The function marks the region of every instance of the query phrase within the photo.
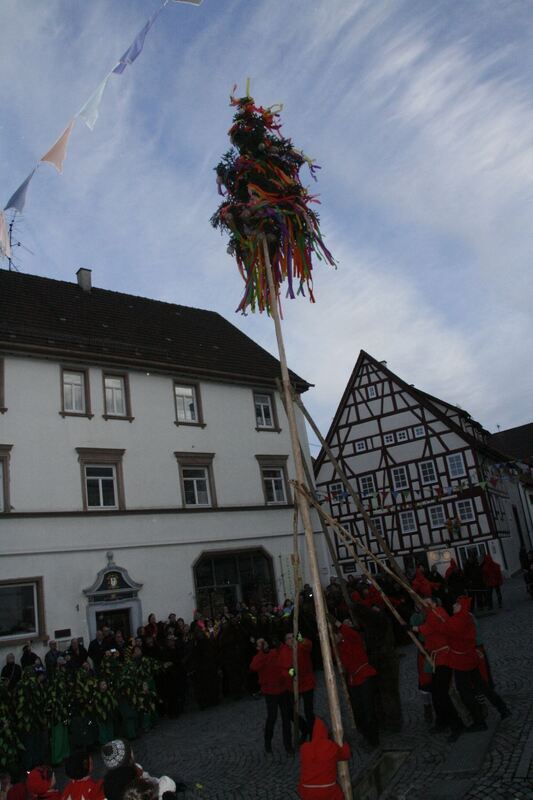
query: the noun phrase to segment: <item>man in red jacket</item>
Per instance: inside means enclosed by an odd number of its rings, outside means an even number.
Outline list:
[[[303,639],[299,634],[297,646],[297,675],[299,696],[303,702],[305,721],[305,727],[299,726],[304,739],[312,734],[314,723],[314,690],[316,682],[311,659],[312,643],[309,639]],[[294,681],[293,646],[293,633],[287,633],[284,638],[284,642],[279,649],[279,661],[282,671],[285,686],[285,690],[288,694],[288,703],[290,715],[293,715]]]
[[[318,716],[315,720],[311,741],[300,746],[300,776],[297,791],[301,800],[344,800],[344,794],[337,781],[337,762],[348,760],[351,754],[349,745],[345,742],[342,747],[329,739],[327,727]]]
[[[501,587],[503,582],[502,571],[500,565],[494,561],[488,552],[484,557],[482,568],[482,575],[484,584],[487,590],[486,593],[487,605],[491,610],[493,607],[493,591],[495,589],[499,608],[502,609],[502,598]]]
[[[261,691],[265,698],[267,712],[264,733],[265,750],[268,754],[272,753],[272,741],[275,724],[277,719],[278,708],[281,714],[283,742],[287,754],[294,754],[292,742],[290,716],[287,704],[284,680],[279,660],[278,650],[274,648],[270,649],[268,642],[261,638],[256,641],[257,652],[250,665],[250,669],[258,673],[258,678]]]
[[[379,743],[379,732],[375,709],[375,693],[374,678],[377,674],[375,669],[369,662],[363,639],[360,633],[346,624],[341,624],[338,620],[335,625],[338,629],[336,638],[339,655],[345,673],[352,707],[357,725],[361,733],[372,747],[377,747]]]

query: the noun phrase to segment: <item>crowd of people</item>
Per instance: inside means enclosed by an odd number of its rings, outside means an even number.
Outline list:
[[[113,742],[118,735],[130,741],[153,726],[158,716],[178,717],[190,703],[201,709],[217,704],[222,698],[265,697],[264,747],[267,754],[272,752],[276,720],[281,717],[281,737],[286,753],[293,754],[296,747],[307,746],[307,752],[335,752],[314,710],[315,671],[322,666],[313,594],[307,583],[298,597],[298,635],[294,642],[293,602],[287,599],[282,606],[240,604],[212,618],[196,612],[189,625],[172,613],[163,621],[152,614],[130,639],[104,625],[87,647],[75,637],[63,653],[52,640],[42,661],[26,643],[18,665],[13,654],[8,654],[0,682],[0,715],[5,722],[0,730],[1,766],[14,772],[63,762],[83,751]],[[480,565],[472,556],[461,570],[452,559],[445,574],[419,566],[408,579],[419,600],[415,602],[408,588],[383,570],[372,580],[351,575],[344,581],[333,579],[325,590],[331,632],[357,728],[367,748],[378,747],[381,731],[400,732],[403,720],[400,693],[398,644],[405,644],[413,633],[419,637],[428,656],[418,653],[418,679],[424,702],[424,717],[435,722],[434,733],[447,732],[452,742],[465,732],[484,729],[487,699],[504,718],[510,712],[493,687],[487,655],[478,637],[472,609],[490,607],[494,590],[501,607],[501,569],[488,555]],[[298,709],[294,704],[294,676],[298,676]],[[310,785],[304,775],[300,793],[304,798]],[[332,760],[347,757],[341,746]],[[484,583],[479,589],[479,574]]]

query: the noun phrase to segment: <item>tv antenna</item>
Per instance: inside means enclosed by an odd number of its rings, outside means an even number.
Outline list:
[[[20,272],[20,265],[15,260],[13,256],[15,247],[20,247],[33,256],[35,254],[18,239],[18,233],[15,225],[16,217],[16,212],[15,212],[11,221],[8,226],[9,256],[7,256],[8,266],[8,270],[11,271]]]

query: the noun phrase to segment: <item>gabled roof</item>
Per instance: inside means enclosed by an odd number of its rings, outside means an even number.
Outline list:
[[[0,351],[53,357],[78,362],[112,364],[170,372],[185,376],[255,385],[275,386],[275,380],[280,377],[280,365],[276,359],[218,313],[96,288],[86,292],[75,283],[0,270]],[[298,391],[303,392],[311,385],[292,372],[291,377]]]
[[[523,425],[492,434],[489,439],[489,444],[497,448],[512,458],[522,460],[533,459],[533,423],[528,423]]]
[[[350,393],[355,378],[364,362],[368,362],[383,372],[388,378],[396,383],[438,419],[444,422],[447,426],[475,449],[498,461],[507,461],[507,457],[495,447],[483,443],[469,433],[465,431],[446,414],[438,408],[435,402],[443,404],[468,419],[469,423],[481,426],[473,420],[467,412],[418,389],[412,385],[407,384],[404,380],[394,373],[382,362],[377,360],[365,351],[361,350],[327,434],[326,441],[330,444],[334,432],[338,424]],[[322,447],[314,464],[315,476],[327,457]]]

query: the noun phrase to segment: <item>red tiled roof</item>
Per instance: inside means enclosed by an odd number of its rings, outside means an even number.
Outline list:
[[[4,351],[46,355],[89,363],[110,363],[164,371],[186,376],[256,385],[274,386],[281,373],[278,360],[216,312],[208,311],[96,288],[87,293],[74,283],[0,270],[0,349]],[[300,392],[307,390],[310,384],[292,372],[291,377]]]

